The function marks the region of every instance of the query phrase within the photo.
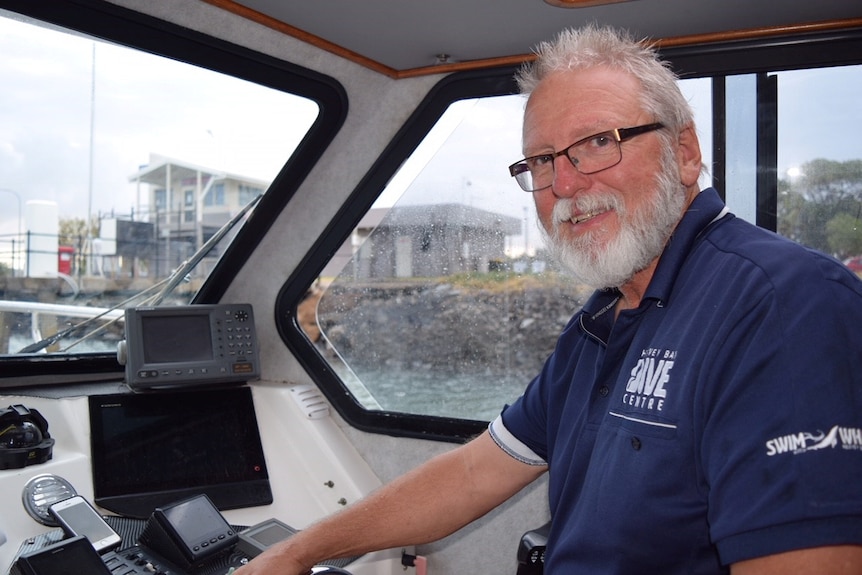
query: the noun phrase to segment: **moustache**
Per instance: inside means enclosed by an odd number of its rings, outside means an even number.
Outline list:
[[[621,199],[613,194],[604,194],[600,196],[581,196],[577,198],[560,198],[554,205],[551,216],[551,222],[554,227],[566,222],[579,223],[604,212],[614,211],[623,216],[626,210]]]

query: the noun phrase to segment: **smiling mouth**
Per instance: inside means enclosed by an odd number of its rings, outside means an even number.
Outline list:
[[[578,224],[589,220],[605,212],[602,211],[593,211],[595,212],[590,212],[574,216],[568,220],[573,224]]]

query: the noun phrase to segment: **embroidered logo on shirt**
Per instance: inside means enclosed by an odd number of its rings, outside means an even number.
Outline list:
[[[833,449],[839,446],[843,449],[862,450],[862,429],[842,427],[835,425],[827,433],[819,429],[816,433],[804,432],[790,434],[771,439],[766,442],[767,456],[772,456],[786,453],[799,454],[812,451],[816,451],[827,448]]]
[[[655,348],[647,348],[642,351],[641,356],[630,373],[630,377],[626,385],[626,392],[621,399],[623,404],[646,410],[662,411],[667,394],[666,384],[670,379],[670,372],[673,367],[676,354],[675,350],[663,350]]]

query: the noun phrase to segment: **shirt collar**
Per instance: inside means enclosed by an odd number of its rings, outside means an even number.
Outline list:
[[[654,274],[644,295],[644,300],[651,299],[663,302],[667,302],[676,279],[687,257],[698,240],[711,225],[719,220],[729,213],[725,205],[714,188],[707,188],[698,194],[689,206],[670,238],[661,256]]]
[[[674,282],[686,258],[696,242],[711,224],[722,218],[729,212],[714,188],[707,188],[698,194],[689,206],[675,229],[664,250],[643,299],[649,299],[664,302],[668,300]],[[586,321],[595,321],[605,314],[619,297],[619,291],[615,289],[598,289],[583,307]]]

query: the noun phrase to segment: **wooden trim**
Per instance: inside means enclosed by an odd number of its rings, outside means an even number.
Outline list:
[[[862,18],[851,18],[853,19],[836,20],[780,26],[766,27],[716,33],[699,34],[661,39],[656,42],[659,47],[673,47],[721,42],[727,41],[748,40],[758,38],[775,37],[775,36],[850,29],[862,27]]]
[[[555,7],[570,9],[574,9],[586,7],[611,4],[615,3],[633,1],[631,0],[543,0],[548,4]]]
[[[455,62],[425,67],[409,69],[396,72],[395,79],[401,79],[415,77],[433,74],[457,72],[478,69],[485,69],[493,67],[519,65],[534,59],[535,55],[517,55],[512,56],[461,62]]]
[[[207,3],[255,22],[334,54],[384,75],[394,79],[400,79],[509,65],[517,65],[535,60],[535,54],[526,54],[462,62],[456,62],[402,70],[394,69],[283,22],[230,0],[202,0]],[[662,48],[714,43],[728,41],[734,41],[794,34],[829,31],[862,27],[862,18],[847,19],[748,29],[715,33],[697,34],[659,39],[655,41],[656,46]]]
[[[334,54],[377,72],[394,78],[398,78],[398,71],[333,43],[276,19],[230,0],[202,0],[207,3],[255,22]]]

